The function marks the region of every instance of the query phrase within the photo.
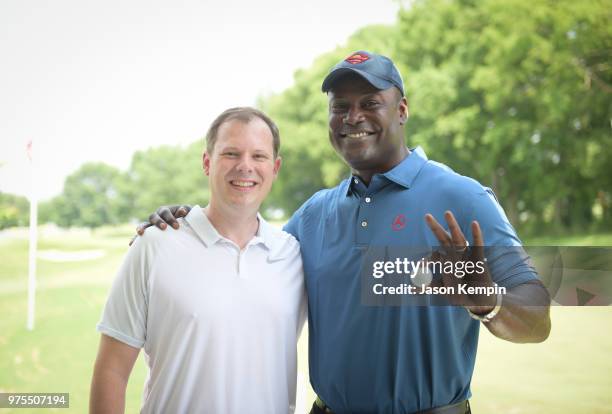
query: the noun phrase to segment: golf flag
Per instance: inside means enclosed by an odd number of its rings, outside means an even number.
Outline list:
[[[32,140],[30,139],[27,144],[26,147],[26,152],[29,160],[32,162]]]
[[[36,266],[37,244],[37,202],[36,179],[36,159],[33,148],[33,140],[29,140],[26,146],[26,152],[30,162],[31,179],[30,196],[30,210],[29,233],[29,262],[28,285],[28,303],[27,326],[27,330],[33,330],[34,326],[35,306],[36,282]]]

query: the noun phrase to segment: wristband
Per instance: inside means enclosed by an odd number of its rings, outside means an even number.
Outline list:
[[[502,294],[498,292],[496,299],[496,303],[493,309],[488,313],[484,315],[478,315],[469,310],[470,309],[466,307],[467,312],[472,318],[484,322],[482,323],[487,323],[491,321],[499,312],[501,308],[502,302]],[[497,287],[498,285],[493,281],[494,286]]]

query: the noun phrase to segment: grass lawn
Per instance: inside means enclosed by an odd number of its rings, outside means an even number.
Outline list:
[[[36,326],[32,333],[25,329],[27,306],[27,231],[0,232],[0,382],[0,392],[70,392],[70,409],[55,412],[87,413],[89,387],[99,336],[95,329],[111,282],[126,250],[132,231],[131,226],[117,229],[105,229],[90,233],[85,231],[57,232],[41,231],[39,251],[103,250],[103,256],[89,260],[61,262],[38,259],[38,280]],[[553,330],[548,342],[536,345],[517,345],[498,340],[483,328],[472,387],[474,413],[612,413],[612,307],[552,307]],[[313,395],[307,381],[307,339],[304,333],[300,342],[300,389],[298,393],[298,413],[304,413],[312,401]],[[128,389],[126,413],[137,412],[146,371],[145,362],[140,358],[132,375]],[[533,245],[561,244],[568,245],[612,245],[612,234],[552,240],[543,238],[524,242]],[[0,409],[1,413],[53,412],[49,409]]]
[[[28,247],[25,235],[21,233],[0,238],[0,316],[0,392],[70,392],[70,410],[55,410],[59,412],[85,413],[88,409],[89,388],[99,337],[95,329],[112,280],[126,250],[131,226],[118,233],[99,231],[92,233],[82,231],[49,235],[40,234],[39,251],[59,250],[64,251],[95,249],[104,251],[106,256],[94,260],[67,262],[37,261],[38,268],[35,329],[31,332],[26,330],[27,298],[27,263]],[[127,396],[126,413],[138,412],[142,387],[147,369],[141,356],[130,379]],[[15,409],[17,413],[54,411],[50,409]],[[1,408],[0,412],[11,412]]]

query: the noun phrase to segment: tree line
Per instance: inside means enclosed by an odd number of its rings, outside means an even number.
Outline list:
[[[284,134],[285,158],[293,173],[281,175],[274,191],[275,201],[291,212],[316,189],[333,185],[349,173],[327,142],[327,102],[320,90],[321,81],[331,66],[354,50],[364,49],[386,54],[396,62],[404,78],[410,113],[406,130],[406,142],[411,147],[422,145],[430,158],[445,163],[459,173],[470,176],[493,188],[513,223],[529,234],[604,230],[612,227],[612,32],[609,3],[602,1],[484,0],[422,0],[411,2],[411,8],[400,11],[396,25],[366,27],[353,35],[344,46],[320,56],[309,68],[296,72],[294,85],[279,95],[262,99],[261,106],[278,122]]]
[[[355,50],[365,49],[390,56],[398,65],[404,79],[410,114],[406,130],[407,146],[422,146],[430,157],[493,188],[513,223],[523,231],[532,234],[612,229],[612,29],[607,1],[481,0],[419,0],[399,12],[396,24],[368,26],[354,33],[344,45],[318,57],[309,67],[296,71],[293,85],[279,94],[259,97],[257,105],[277,122],[281,131],[283,168],[263,211],[281,210],[288,216],[317,189],[333,186],[350,173],[329,144],[327,128],[327,99],[319,87],[329,68]],[[66,179],[62,194],[40,207],[41,222],[51,221],[63,226],[96,226],[144,218],[159,205],[185,202],[203,204],[207,203],[207,182],[201,170],[202,139],[188,146],[165,146],[137,152],[125,173],[102,163],[88,163]],[[15,225],[15,210],[27,215],[22,206],[5,213],[16,201],[0,194],[0,226]]]

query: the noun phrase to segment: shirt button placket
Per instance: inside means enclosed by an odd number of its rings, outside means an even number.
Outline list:
[[[363,218],[361,221],[361,227],[364,229],[368,227],[368,222],[367,218]],[[364,202],[369,205],[371,202],[371,197],[367,196],[365,197],[364,198]],[[365,214],[369,216],[369,209],[366,209],[364,210]],[[368,207],[370,206],[365,206]]]
[[[359,227],[357,230],[357,244],[369,244],[370,242],[368,234],[369,221],[371,210],[371,206],[372,198],[369,196],[364,196],[361,200],[359,211],[358,225]]]

